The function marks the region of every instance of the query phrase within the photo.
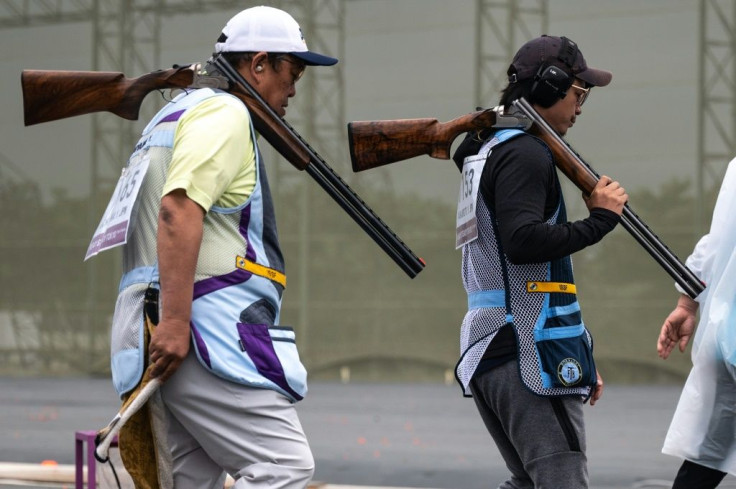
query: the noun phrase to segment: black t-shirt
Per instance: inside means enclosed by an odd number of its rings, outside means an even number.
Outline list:
[[[483,170],[480,183],[480,195],[498,222],[498,238],[507,257],[514,264],[541,263],[565,257],[597,242],[615,227],[621,217],[608,209],[594,208],[586,218],[578,221],[559,224],[546,224],[547,220],[553,215],[558,206],[561,192],[552,154],[544,142],[525,133],[493,148]],[[513,358],[516,354],[516,338],[510,326],[505,326],[499,332],[490,345],[476,373],[499,364],[500,360]],[[461,168],[464,157],[477,154],[482,143],[469,135],[460,146],[454,156],[455,163]]]

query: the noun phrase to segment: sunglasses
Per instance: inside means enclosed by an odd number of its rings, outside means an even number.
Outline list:
[[[582,106],[587,99],[590,92],[590,88],[584,88],[574,84],[572,84],[571,87],[576,89],[580,91],[576,93],[577,97],[577,104],[578,106]]]
[[[275,58],[280,61],[285,61],[291,64],[296,67],[296,71],[292,69],[292,83],[296,84],[304,74],[306,67],[305,63],[298,61],[287,55],[282,55]]]

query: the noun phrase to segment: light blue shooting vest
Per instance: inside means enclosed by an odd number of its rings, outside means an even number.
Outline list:
[[[196,267],[191,320],[192,341],[199,361],[215,375],[241,384],[278,391],[293,401],[301,400],[306,394],[306,371],[298,357],[293,328],[278,326],[282,293],[285,286],[284,263],[277,236],[272,200],[254,129],[251,124],[251,134],[256,153],[256,186],[247,201],[236,207],[226,208],[213,206],[205,215],[202,242]],[[134,207],[132,232],[123,248],[123,274],[114,316],[111,342],[113,383],[121,396],[135,387],[144,371],[143,346],[143,296],[148,287],[158,288],[159,280],[156,247],[157,224],[162,191],[171,159],[175,132],[180,119],[186,111],[208,98],[233,96],[218,90],[200,89],[179,95],[156,115],[144,130],[131,158],[150,158],[150,163]]]
[[[469,383],[488,346],[501,327],[512,323],[517,337],[519,366],[522,382],[535,394],[546,396],[577,395],[587,396],[597,379],[592,354],[592,339],[583,323],[576,296],[570,256],[549,262],[519,265],[510,262],[504,253],[498,235],[498,228],[495,218],[479,194],[476,205],[478,238],[462,246],[462,280],[468,296],[468,310],[461,326],[461,357],[456,366],[456,375],[466,396],[470,396]],[[487,159],[494,147],[524,133],[518,129],[500,130],[484,144],[478,154]],[[548,219],[547,224],[559,224],[567,222],[562,191],[555,214]]]

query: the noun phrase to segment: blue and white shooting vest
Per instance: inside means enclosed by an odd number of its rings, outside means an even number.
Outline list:
[[[301,400],[306,393],[306,371],[298,357],[293,328],[278,326],[282,294],[285,286],[284,263],[278,240],[271,196],[261,156],[256,143],[256,134],[251,123],[251,132],[256,155],[256,185],[247,201],[241,205],[229,208],[213,206],[205,215],[202,242],[196,267],[191,322],[192,341],[199,361],[215,375],[241,384],[278,391],[293,401]],[[162,193],[172,155],[175,131],[182,116],[189,109],[211,97],[231,97],[226,92],[210,89],[198,89],[178,96],[155,116],[144,130],[129,162],[147,158],[150,162],[134,207],[132,229],[123,250],[123,273],[113,320],[111,345],[113,382],[118,393],[122,395],[134,388],[142,376],[144,367],[143,300],[145,290],[150,286],[158,288],[159,280],[156,243],[158,217]]]
[[[469,382],[489,345],[501,327],[507,324],[513,325],[517,339],[520,375],[524,385],[536,394],[544,396],[579,395],[587,396],[596,381],[596,373],[592,355],[592,339],[583,323],[575,292],[571,260],[569,256],[551,262],[517,265],[510,262],[504,253],[499,239],[497,221],[480,195],[475,205],[478,233],[478,238],[462,246],[462,281],[468,296],[468,310],[461,325],[461,357],[456,366],[456,375],[466,396],[470,396]],[[488,159],[493,147],[525,133],[515,128],[498,132],[481,147],[478,156]],[[567,222],[562,191],[555,214],[548,219],[547,224],[559,224]]]

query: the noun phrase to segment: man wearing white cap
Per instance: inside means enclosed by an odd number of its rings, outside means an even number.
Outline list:
[[[306,373],[297,352],[293,328],[279,325],[281,298],[287,280],[279,246],[270,191],[250,114],[241,100],[221,89],[202,88],[185,91],[160,111],[147,126],[127,165],[144,176],[136,201],[135,223],[124,249],[123,275],[113,321],[112,344],[113,383],[121,396],[127,396],[140,381],[146,363],[143,312],[156,325],[152,330],[148,351],[152,377],[163,380],[159,395],[151,399],[157,469],[149,487],[222,488],[227,473],[235,479],[235,487],[304,488],[314,473],[314,460],[293,404],[306,396]],[[215,45],[215,56],[223,56],[281,117],[307,65],[335,65],[336,59],[309,51],[297,22],[287,12],[263,6],[244,10],[228,21]],[[136,452],[124,462],[129,469],[149,457],[139,454],[150,448],[143,442],[128,444]],[[121,453],[125,440],[121,431]]]

